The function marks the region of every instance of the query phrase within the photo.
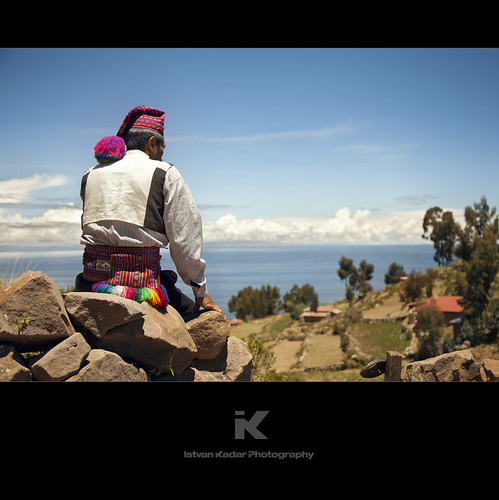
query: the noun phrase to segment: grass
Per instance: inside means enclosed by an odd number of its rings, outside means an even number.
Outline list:
[[[406,334],[401,333],[402,320],[391,322],[376,322],[362,321],[352,326],[349,332],[357,341],[360,349],[368,358],[374,359],[386,357],[386,351],[396,351],[403,353],[405,349],[410,344],[410,340]]]
[[[31,260],[26,266],[20,267],[19,256],[15,261],[12,268],[9,270],[4,270],[2,265],[0,263],[0,291],[4,290],[11,283],[21,275],[25,272],[30,269],[34,270],[34,268],[31,268]]]
[[[279,315],[258,319],[233,326],[231,329],[231,335],[235,336],[244,341],[252,335],[258,336],[263,342],[274,341],[278,334],[283,331],[294,322],[289,313],[285,313]]]

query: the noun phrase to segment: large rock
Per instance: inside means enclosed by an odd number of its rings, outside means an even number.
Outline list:
[[[157,368],[177,374],[183,372],[197,355],[197,348],[187,329],[185,324],[179,313],[170,305],[166,311],[160,311],[144,301],[145,313],[144,317],[110,329],[103,337],[94,339],[93,346],[115,352],[124,357],[129,358],[149,368]]]
[[[229,337],[224,347],[218,356],[210,360],[201,360],[197,359],[192,362],[191,367],[197,370],[197,376],[194,380],[208,379],[204,373],[217,373],[222,374],[225,379],[229,381],[250,381],[252,373],[253,359],[251,352],[247,344],[237,337]],[[222,380],[221,376],[217,376],[217,379]]]
[[[481,380],[488,381],[499,381],[499,360],[487,358],[482,360],[481,371],[484,375]]]
[[[108,294],[89,292],[72,292],[64,295],[64,305],[72,320],[82,325],[94,335],[101,338],[106,332],[115,327],[143,317],[145,313],[144,303],[141,304],[136,301],[114,295]]]
[[[68,382],[143,382],[148,381],[147,375],[143,369],[135,367],[133,364],[125,362],[120,356],[115,353],[100,349],[92,349],[87,357],[87,364],[76,374],[66,380]]]
[[[470,381],[477,380],[479,376],[479,365],[476,363],[471,350],[463,350],[453,352],[411,363],[402,368],[402,372],[401,377],[403,381],[420,381],[424,382],[437,381]]]
[[[5,344],[0,344],[0,382],[19,381],[28,381],[32,380],[31,371],[26,367],[22,358],[17,352],[13,346]]]
[[[221,352],[225,345],[230,334],[230,324],[227,320],[224,315],[216,311],[208,310],[196,314],[192,319],[186,318],[186,326],[189,333],[193,339],[197,347],[197,359],[213,359]]]
[[[15,344],[18,349],[25,350],[36,346],[49,344],[66,338],[75,333],[64,306],[63,298],[53,280],[42,272],[26,271],[0,293],[0,342]]]
[[[61,381],[77,373],[89,353],[91,348],[81,333],[75,333],[75,334],[61,342],[47,352],[31,366],[31,371],[36,379],[40,381]]]

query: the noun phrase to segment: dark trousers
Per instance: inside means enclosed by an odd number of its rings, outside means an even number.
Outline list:
[[[160,281],[167,291],[169,303],[182,317],[186,317],[192,314],[195,302],[184,294],[175,284],[178,278],[176,272],[169,270],[160,272]],[[94,283],[83,278],[83,272],[77,275],[75,280],[74,291],[77,292],[91,292]]]

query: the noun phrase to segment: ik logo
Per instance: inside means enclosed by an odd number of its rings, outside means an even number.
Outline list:
[[[235,411],[235,439],[244,439],[247,432],[255,439],[268,439],[258,428],[258,426],[270,411],[256,411],[250,419],[241,418],[245,416],[245,411]]]

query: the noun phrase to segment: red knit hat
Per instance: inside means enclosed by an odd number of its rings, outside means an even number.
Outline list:
[[[148,129],[155,131],[163,135],[164,133],[164,124],[165,112],[144,105],[140,105],[132,109],[126,116],[116,136],[122,137],[130,128],[134,127]]]

